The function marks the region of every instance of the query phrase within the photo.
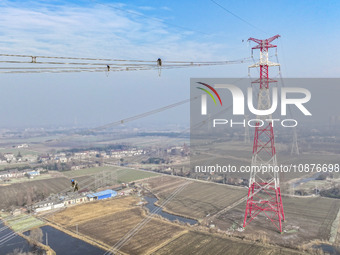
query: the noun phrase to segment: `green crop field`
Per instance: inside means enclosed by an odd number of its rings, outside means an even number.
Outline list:
[[[117,181],[121,183],[124,182],[129,182],[150,177],[156,176],[158,175],[157,173],[149,172],[138,170],[127,168],[116,166],[105,166],[101,167],[89,168],[85,169],[77,170],[63,172],[64,175],[69,178],[73,178],[81,176],[91,176],[99,173],[108,172],[115,172],[117,177]]]
[[[115,171],[120,168],[112,166],[103,166],[101,167],[86,168],[84,169],[67,171],[63,172],[64,176],[68,177],[69,178],[77,177],[81,176],[92,175],[103,172],[108,171]]]
[[[159,174],[151,172],[142,171],[138,170],[130,169],[125,168],[125,169],[118,170],[117,174],[118,180],[118,182],[129,182],[147,178],[152,177],[159,175]]]
[[[32,216],[22,215],[15,217],[10,220],[7,221],[7,223],[14,231],[18,231],[23,232],[21,231],[26,231],[33,228],[44,225],[45,223],[42,221]]]

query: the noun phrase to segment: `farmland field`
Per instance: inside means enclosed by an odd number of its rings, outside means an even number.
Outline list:
[[[267,235],[268,239],[280,245],[298,246],[316,239],[323,240],[329,240],[332,224],[336,217],[340,206],[340,200],[321,197],[302,198],[294,197],[283,197],[283,204],[285,216],[285,220],[283,223],[283,231],[286,231],[282,236],[267,218],[261,214],[250,224],[246,228],[242,234],[235,232],[236,235],[243,235],[248,236],[254,234],[255,232],[259,234],[262,233]],[[244,202],[227,212],[219,216],[214,222],[220,229],[225,230],[229,229],[234,222],[241,226],[243,221],[245,206],[245,202]]]
[[[246,166],[251,164],[252,150],[252,146],[242,143],[216,141],[211,143],[209,141],[205,141],[198,146],[193,148],[190,159],[191,170],[196,166],[205,165],[214,165],[227,166],[229,165],[234,166],[238,169],[242,166]],[[325,163],[330,164],[335,164],[339,163],[339,154],[330,153],[325,151],[319,152],[310,152],[305,151],[300,153],[299,155],[291,155],[289,146],[281,144],[276,144],[278,153],[277,158],[278,165],[289,165],[312,164],[321,164]],[[295,169],[294,171],[286,172],[280,174],[281,181],[282,183],[293,179],[309,176],[314,173],[306,172],[300,172]],[[249,173],[235,172],[229,173],[229,177],[242,178],[249,178]],[[282,147],[282,150],[278,149]]]
[[[67,227],[74,226],[76,224],[80,224],[87,221],[91,219],[97,215],[103,215],[112,214],[117,212],[126,210],[130,208],[137,203],[136,199],[132,197],[127,197],[125,198],[117,198],[112,200],[98,201],[93,202],[85,204],[81,204],[73,207],[67,208],[64,210],[53,215],[53,221],[57,222],[62,225]]]
[[[125,168],[109,167],[95,168],[70,171],[63,173],[66,177],[44,178],[48,175],[42,175],[33,180],[29,179],[25,179],[25,182],[19,183],[12,183],[14,184],[0,186],[0,192],[2,195],[0,198],[0,209],[5,209],[17,205],[21,206],[33,201],[37,201],[54,193],[67,192],[71,190],[70,185],[70,178],[76,178],[79,184],[79,189],[81,190],[85,189],[90,190],[95,188],[95,179],[94,174],[106,171],[117,169],[117,183],[128,182],[150,177],[157,176],[157,173],[136,170]],[[14,181],[16,182],[21,180],[19,179]]]
[[[115,166],[102,166],[104,167],[85,168],[87,169],[76,170],[63,172],[63,173],[66,177],[71,178],[82,176],[87,176],[105,172],[116,172],[117,180],[119,182],[129,182],[133,181],[150,177],[157,176],[158,174],[156,173],[137,170],[132,169],[123,167]]]
[[[118,170],[117,177],[118,175],[118,181],[121,182],[128,182],[135,181],[141,179],[152,177],[154,177],[158,175],[157,173],[141,171],[132,169],[124,168],[125,169]]]
[[[19,215],[19,216],[14,217],[7,221],[7,224],[15,231],[20,231],[20,232],[28,230],[36,227],[41,226],[45,224],[44,222],[32,216],[23,215]]]
[[[281,245],[296,247],[314,240],[329,240],[332,224],[336,217],[340,207],[340,200],[321,197],[283,197],[283,205],[286,219],[282,226],[285,232],[282,236],[267,218],[261,214],[250,224],[246,228],[242,233],[231,229],[233,225],[237,228],[243,226],[244,214],[246,203],[245,201],[216,217],[211,218],[210,216],[218,212],[244,197],[247,193],[247,189],[212,183],[194,181],[166,205],[166,210],[172,213],[185,216],[191,218],[205,220],[209,218],[209,224],[213,224],[223,231],[231,231],[233,235],[244,237],[250,237],[255,234],[262,234],[267,236],[269,241],[277,242]],[[178,186],[185,182],[185,179],[167,176],[163,176],[147,180],[150,191],[160,197],[161,201],[170,195]]]
[[[135,235],[122,247],[120,251],[127,254],[210,254],[292,254],[300,254],[292,250],[270,246],[265,246],[252,242],[220,237],[212,234],[196,231],[186,226],[174,224],[159,218],[154,218],[141,228],[139,232]],[[145,210],[135,204],[140,200],[138,198],[130,196],[101,201],[97,201],[77,206],[70,207],[62,211],[57,212],[52,215],[45,216],[48,221],[74,233],[77,225],[80,234],[90,240],[95,240],[107,247],[112,247],[127,233],[136,227],[138,223],[144,220],[146,216]]]
[[[219,237],[207,234],[192,231],[179,237],[168,244],[162,247],[153,253],[151,254],[155,255],[186,254],[204,255],[207,254],[234,254],[236,255],[241,254],[254,255],[259,254],[263,255],[276,254],[283,254],[287,255],[300,254],[299,252],[283,248],[266,247],[266,246],[255,244],[257,243],[243,242]]]
[[[69,179],[62,177],[55,178],[40,180],[34,180],[29,182],[17,183],[5,186],[0,186],[0,195],[1,193],[0,202],[0,209],[10,208],[10,206],[21,205],[28,203],[31,201],[35,201],[47,196],[52,193],[58,193],[62,192],[70,191],[70,183]],[[86,183],[93,182],[93,177],[82,177],[77,180],[81,183],[86,182]]]
[[[145,218],[143,211],[139,208],[136,208],[127,210],[108,215],[88,221],[79,225],[80,231],[84,234],[95,238],[111,246],[115,245],[119,240]],[[133,254],[144,254],[155,246],[161,245],[165,241],[182,232],[186,229],[171,223],[168,223],[162,220],[157,219],[153,219],[145,225],[132,239],[123,246],[121,250],[126,253]]]
[[[64,170],[63,175],[69,178],[72,178],[82,176],[91,175],[106,171],[112,170],[113,171],[117,169],[114,167],[108,166],[104,166],[102,167],[95,167],[82,169],[78,170],[65,171]]]
[[[177,214],[196,219],[201,219],[209,214],[213,214],[232,204],[242,198],[247,194],[247,190],[240,187],[234,187],[227,185],[223,185],[194,181],[189,185],[166,205],[166,210]],[[175,178],[165,176],[167,177],[158,177],[147,181],[150,187],[151,191],[161,199],[160,202],[165,199],[173,192],[175,188],[184,183],[184,179]]]
[[[0,209],[4,209],[8,208],[12,205],[20,205],[28,200],[33,199],[27,197],[29,193],[33,196],[46,195],[59,192],[65,188],[69,187],[69,181],[65,178],[55,178],[53,179],[40,180],[34,181],[14,184],[6,186],[0,186],[0,192],[2,195],[0,199]]]
[[[135,205],[138,201],[138,199],[131,197],[120,198],[103,201],[99,201],[68,208],[65,210],[48,217],[48,219],[59,224],[69,230],[74,230],[77,223],[80,232],[82,234],[111,246],[115,245],[122,237],[144,219],[146,215],[143,209]],[[186,230],[182,227],[156,218],[146,224],[121,250],[126,253],[133,254],[143,254],[154,247],[159,245]]]

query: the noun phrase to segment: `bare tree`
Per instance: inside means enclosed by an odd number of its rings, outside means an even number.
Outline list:
[[[19,192],[16,196],[17,204],[19,206],[23,206],[25,202],[25,194],[20,192],[20,194]]]
[[[29,252],[25,252],[21,249],[16,249],[12,252],[7,254],[8,255],[33,255],[33,253]]]
[[[30,206],[31,204],[32,206],[32,195],[29,189],[27,192],[27,199],[26,204]]]
[[[32,230],[31,230],[29,235],[30,241],[30,242],[32,245],[36,245],[40,242],[41,243],[43,239],[43,233],[41,229],[40,228],[36,228]]]

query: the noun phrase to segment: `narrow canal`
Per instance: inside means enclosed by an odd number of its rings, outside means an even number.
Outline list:
[[[155,203],[159,200],[155,197],[149,197],[147,196],[143,198],[148,202],[145,206],[148,208],[149,212],[155,212],[156,209],[159,209],[159,210],[156,211],[156,215],[157,214],[171,221],[173,221],[177,220],[184,223],[188,223],[191,225],[195,225],[197,222],[197,220],[195,220],[179,216],[168,213],[163,211],[160,207],[155,205]]]
[[[21,236],[15,235],[14,236],[14,232],[0,221],[0,254],[3,255],[14,253],[14,251],[31,252],[36,252],[36,254],[40,254],[36,247],[34,247],[30,246],[26,239],[22,238]]]
[[[73,237],[65,233],[50,226],[43,226],[41,228],[43,232],[43,243],[46,244],[46,233],[48,238],[48,245],[55,251],[57,255],[61,255],[65,254],[70,255],[102,255],[106,251],[79,239]],[[28,231],[23,234],[29,235],[29,231]]]

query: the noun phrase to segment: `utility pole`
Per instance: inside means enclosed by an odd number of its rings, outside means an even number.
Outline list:
[[[315,195],[318,195],[318,187],[316,183],[315,186]]]
[[[250,176],[248,193],[243,226],[244,228],[255,218],[262,212],[274,225],[282,234],[282,221],[284,221],[284,215],[281,196],[279,177],[279,173],[275,171],[264,174],[256,171],[251,171]],[[273,126],[271,121],[272,117],[270,113],[267,115],[259,115],[256,117],[257,121],[255,128],[253,147],[252,161],[251,165],[260,169],[265,166],[269,169],[277,166],[276,152],[274,138]],[[281,36],[277,35],[263,40],[259,39],[251,38],[247,39],[258,44],[251,49],[260,49],[260,58],[259,62],[252,65],[248,68],[260,68],[260,78],[253,82],[259,84],[258,101],[257,110],[266,110],[271,108],[270,88],[269,84],[277,81],[269,78],[269,67],[280,65],[269,61],[268,49],[278,47],[270,43]]]

